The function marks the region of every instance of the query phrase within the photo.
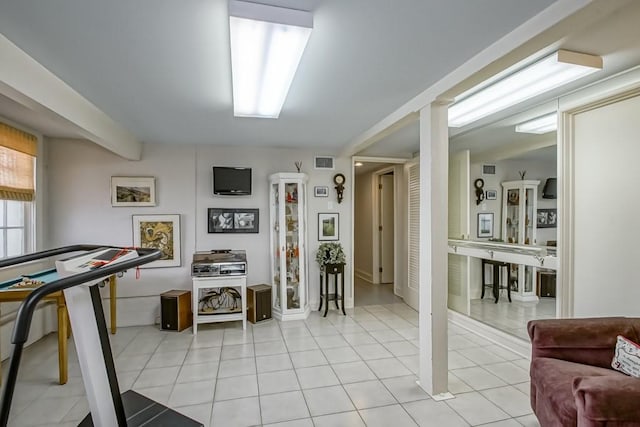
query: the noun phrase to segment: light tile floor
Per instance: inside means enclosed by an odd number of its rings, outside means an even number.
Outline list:
[[[472,299],[470,302],[471,312],[471,318],[480,321],[505,332],[526,340],[529,340],[526,326],[529,320],[556,318],[556,298],[540,298],[538,302],[522,302],[514,300],[510,303],[503,289],[498,303],[494,303],[494,299],[485,295],[485,299]]]
[[[239,322],[205,325],[194,338],[189,329],[180,333],[163,331],[154,326],[121,328],[111,338],[121,390],[133,389],[202,422],[206,426],[286,426],[290,427],[361,426],[538,426],[529,406],[528,361],[457,326],[449,324],[449,386],[456,399],[436,402],[415,384],[418,365],[418,313],[402,303],[357,307],[343,316],[333,309],[325,319],[314,311],[306,321],[278,322],[274,320],[251,326],[243,333]],[[89,412],[75,352],[70,350],[70,380],[64,387],[57,384],[57,351],[55,335],[51,334],[28,348],[24,355],[10,419],[10,426],[75,426]]]

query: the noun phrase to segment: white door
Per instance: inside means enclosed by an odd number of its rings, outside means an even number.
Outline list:
[[[450,155],[449,168],[448,236],[455,239],[468,238],[470,231],[469,211],[470,189],[470,152],[466,150],[461,152]],[[466,315],[470,315],[469,284],[469,273],[470,263],[468,257],[458,255],[448,254],[448,307]]]
[[[380,268],[380,283],[386,284],[394,282],[394,255],[395,251],[394,242],[395,238],[394,233],[394,177],[393,172],[379,176],[379,205],[380,219],[379,229],[380,237],[380,251],[379,249],[380,258],[379,262]]]
[[[408,273],[408,278],[406,291],[404,297],[405,302],[419,312],[419,275],[420,261],[419,257],[420,241],[420,168],[419,163],[408,164],[406,169],[408,178],[408,223],[407,227],[408,231],[408,261],[407,265]]]

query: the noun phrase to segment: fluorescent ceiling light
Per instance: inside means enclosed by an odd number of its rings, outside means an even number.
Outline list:
[[[602,57],[563,50],[560,50],[528,66],[523,68],[488,86],[478,90],[472,89],[471,94],[452,105],[449,109],[449,127],[460,127],[524,101],[528,99],[576,80],[587,75],[602,69]]]
[[[355,162],[354,166],[356,167],[360,167],[363,166],[363,163],[358,161],[359,162]]]
[[[516,125],[515,130],[516,132],[525,133],[542,134],[554,131],[557,129],[557,113],[554,113],[547,115]]]
[[[229,4],[234,116],[246,117],[278,118],[312,29],[313,19],[311,12],[290,9],[236,0],[230,0]]]

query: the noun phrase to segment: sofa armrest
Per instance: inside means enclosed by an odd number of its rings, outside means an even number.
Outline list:
[[[572,387],[575,400],[578,418],[578,425],[602,425],[598,422],[609,421],[619,422],[640,420],[640,383],[640,379],[620,374],[621,375],[580,377],[574,378]],[[581,424],[580,420],[590,420]]]
[[[622,335],[636,342],[640,342],[640,318],[613,317],[609,318],[550,319],[529,321],[528,330],[532,345],[532,358],[539,357],[548,357],[606,368],[610,368],[615,348],[617,335]]]

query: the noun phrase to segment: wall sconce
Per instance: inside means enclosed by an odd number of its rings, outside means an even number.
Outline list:
[[[334,174],[333,180],[336,185],[334,188],[336,189],[337,193],[337,199],[338,203],[341,203],[343,198],[344,184],[346,179],[344,175],[340,173],[339,173],[335,175]]]

